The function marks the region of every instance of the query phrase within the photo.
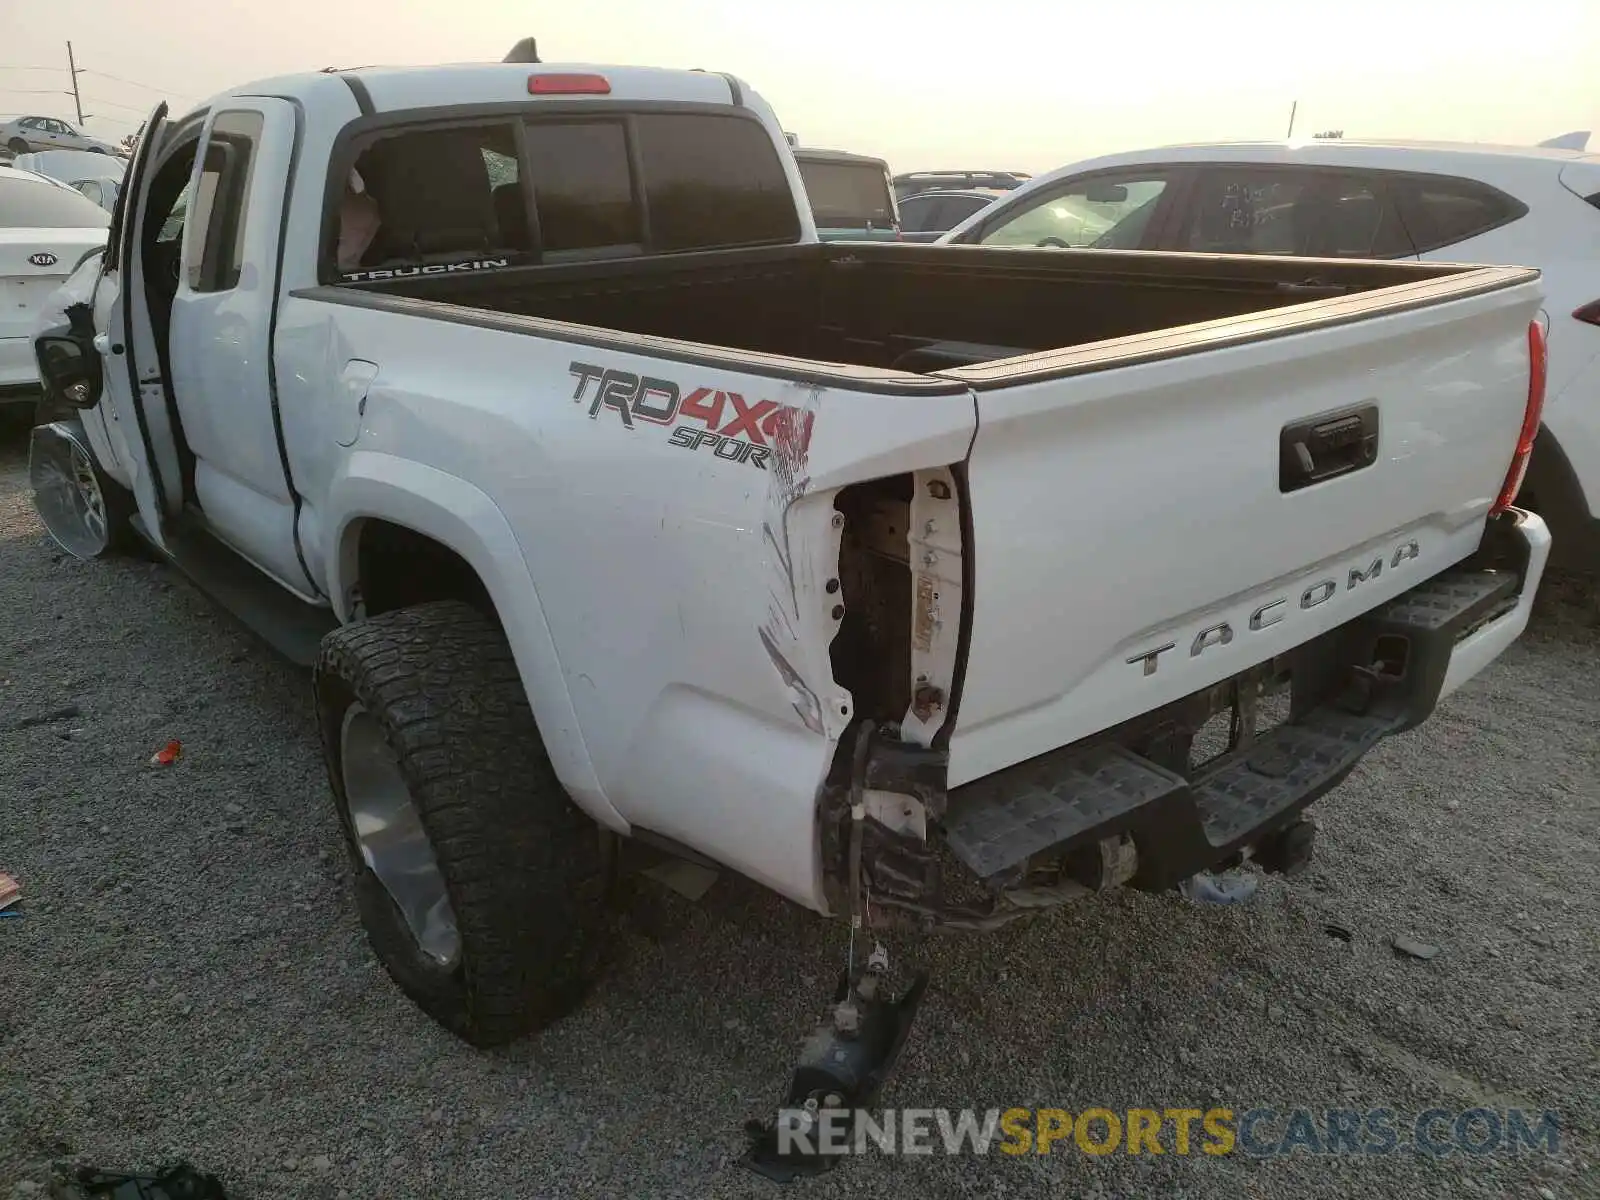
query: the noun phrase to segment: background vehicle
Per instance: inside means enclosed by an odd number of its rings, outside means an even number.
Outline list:
[[[894,176],[892,182],[897,201],[924,191],[937,189],[948,190],[988,189],[1007,192],[1018,187],[1033,177],[1027,173],[1008,171],[928,171],[904,173]]]
[[[1003,191],[978,189],[956,190],[932,189],[916,193],[898,202],[902,240],[912,242],[932,242],[1005,194]]]
[[[860,916],[863,928],[988,929],[1122,883],[1160,891],[1239,852],[1288,870],[1310,853],[1303,813],[1382,738],[1411,727],[1520,635],[1549,545],[1541,522],[1513,508],[1524,433],[1536,427],[1543,359],[1538,273],[1523,268],[1127,254],[1085,256],[895,244],[819,245],[797,163],[765,101],[728,75],[618,67],[501,64],[315,73],[249,84],[174,122],[157,108],[131,168],[107,254],[63,288],[66,322],[37,341],[50,392],[32,444],[38,506],[63,546],[92,556],[122,533],[143,536],[287,655],[312,665],[317,722],[369,940],[400,987],[445,1026],[476,1042],[505,1041],[576,1004],[604,949],[602,894],[622,836],[714,860],[819,913]],[[1256,702],[1288,687],[1285,721],[1268,729]],[[1219,759],[1196,738],[1216,718],[1230,731]]]
[[[109,212],[113,207],[126,167],[124,160],[111,155],[68,150],[20,154],[14,161],[15,167],[52,178],[71,186]]]
[[[900,222],[889,183],[888,166],[883,160],[837,151],[797,147],[794,152],[820,239],[825,241],[858,240],[897,240]]]
[[[0,167],[0,405],[9,401],[31,402],[37,399],[38,370],[30,335],[48,300],[86,256],[105,244],[108,213],[65,184],[16,167]]]
[[[32,151],[65,150],[79,150],[110,155],[117,152],[117,147],[111,143],[86,134],[68,122],[53,117],[21,116],[0,125],[0,142],[15,154],[23,154]]]
[[[950,232],[944,240],[955,244],[1105,248],[1527,264],[1543,272],[1549,328],[1549,400],[1525,491],[1526,502],[1550,521],[1560,561],[1590,570],[1600,569],[1600,156],[1572,148],[1329,140],[1301,144],[1259,143],[1187,145],[1124,153],[1078,163],[1038,178]],[[1587,135],[1568,135],[1580,147]]]

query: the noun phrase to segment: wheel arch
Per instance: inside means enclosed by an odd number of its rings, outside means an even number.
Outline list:
[[[630,827],[604,794],[577,720],[563,668],[529,568],[508,520],[489,496],[470,482],[420,463],[372,452],[357,452],[331,486],[329,497],[332,532],[328,565],[329,592],[340,621],[352,621],[367,581],[379,587],[379,604],[418,603],[428,599],[470,599],[468,594],[437,594],[439,587],[461,587],[482,597],[505,632],[551,763],[575,803],[601,825],[625,834]],[[373,535],[394,539],[402,552],[424,549],[450,569],[429,587],[397,588],[393,574],[363,576],[363,557],[370,572],[393,564],[367,539]]]

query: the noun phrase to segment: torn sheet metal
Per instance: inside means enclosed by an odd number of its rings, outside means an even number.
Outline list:
[[[927,747],[946,722],[954,685],[958,659],[964,571],[960,502],[952,472],[942,468],[915,472],[907,537],[913,578],[911,626],[912,703],[901,725],[901,737],[907,741]]]
[[[826,496],[807,496],[809,448],[822,388],[795,385],[767,431],[772,444],[763,525],[769,595],[769,612],[757,633],[796,710],[809,729],[832,739],[841,736],[853,713],[853,697],[834,682],[829,650],[845,614],[836,579],[844,522]]]

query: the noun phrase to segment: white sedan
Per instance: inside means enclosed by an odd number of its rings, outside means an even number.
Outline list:
[[[57,118],[40,116],[20,116],[0,125],[0,144],[19,156],[32,151],[75,150],[111,155],[117,154],[119,148],[112,143],[86,134],[70,123]]]
[[[31,335],[37,311],[85,258],[105,246],[110,214],[82,194],[61,182],[13,167],[0,167],[0,402],[32,399],[36,395],[38,376]]]
[[[1600,154],[1585,152],[1586,135],[1567,135],[1556,146],[1514,147],[1465,143],[1363,142],[1334,138],[1302,142],[1192,144],[1116,154],[1073,164],[1032,180],[974,215],[940,239],[942,243],[1069,249],[1153,250],[1346,258],[1400,258],[1538,267],[1543,273],[1549,353],[1548,400],[1523,495],[1550,525],[1560,557],[1583,568],[1600,565]]]
[[[18,155],[12,166],[63,182],[80,192],[108,211],[112,209],[127,168],[126,161],[106,154],[69,150],[60,150]]]

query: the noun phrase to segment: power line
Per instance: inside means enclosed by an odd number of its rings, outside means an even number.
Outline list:
[[[66,69],[57,67],[8,64],[0,64],[0,70],[39,71],[65,72]]]
[[[81,98],[86,102],[96,105],[106,105],[145,115],[150,111],[149,107],[134,106],[95,97],[85,95]]]
[[[178,98],[192,100],[194,97],[167,89],[135,81],[93,69],[82,69],[80,73],[94,75],[128,85],[151,91],[163,96],[172,96]]]
[[[0,91],[9,94],[42,95],[62,95],[71,96],[73,92],[57,89],[0,89]]]

